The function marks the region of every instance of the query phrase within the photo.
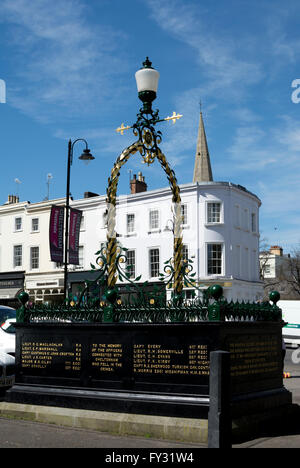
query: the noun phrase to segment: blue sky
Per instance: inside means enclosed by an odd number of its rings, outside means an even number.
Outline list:
[[[292,102],[292,82],[300,77],[300,5],[298,0],[206,0],[55,0],[0,0],[0,78],[6,82],[6,103],[0,104],[0,147],[2,165],[0,191],[0,203],[5,203],[9,194],[18,193],[21,199],[37,203],[47,195],[47,174],[52,173],[50,198],[65,196],[67,147],[68,138],[86,138],[96,159],[87,168],[77,159],[83,148],[79,142],[75,147],[70,191],[75,198],[81,198],[86,190],[104,194],[111,168],[121,151],[136,139],[130,130],[122,136],[114,131],[122,123],[133,124],[141,104],[137,97],[134,75],[147,54],[160,74],[158,96],[153,107],[159,108],[161,117],[170,116],[175,110],[184,116],[178,123],[162,123],[163,140],[161,146],[176,174],[180,185],[192,181],[199,113],[199,104],[201,100],[212,164],[214,179],[241,184],[261,198],[260,226],[262,235],[271,244],[280,244],[287,251],[300,242],[300,130],[299,121],[300,103]],[[143,172],[150,190],[168,185],[158,163],[147,168],[135,154],[123,169],[118,194],[128,193],[129,170]]]

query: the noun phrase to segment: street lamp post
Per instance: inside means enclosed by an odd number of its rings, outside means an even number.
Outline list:
[[[65,231],[65,241],[64,264],[64,301],[67,297],[67,289],[68,267],[68,254],[69,220],[70,198],[70,178],[71,166],[73,162],[73,152],[75,144],[79,141],[84,142],[86,147],[81,155],[81,156],[78,158],[88,164],[91,160],[95,159],[90,152],[86,139],[76,139],[75,141],[69,140],[68,147],[67,175],[66,200],[66,208]]]

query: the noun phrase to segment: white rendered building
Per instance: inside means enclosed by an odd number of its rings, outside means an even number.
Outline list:
[[[284,255],[282,247],[274,245],[276,246],[271,246],[269,250],[265,252],[260,252],[260,258],[261,276],[266,280],[279,278],[287,267],[289,255]]]
[[[240,300],[256,300],[262,297],[262,284],[259,278],[258,221],[260,202],[255,195],[236,185],[224,182],[205,182],[180,185],[181,192],[183,220],[183,234],[184,254],[192,260],[199,288],[203,290],[212,284],[222,284],[227,299]],[[158,281],[158,275],[163,272],[164,262],[170,259],[173,254],[172,196],[169,187],[162,189],[142,192],[118,198],[116,218],[117,222],[116,229],[120,243],[129,250],[126,255],[130,257],[133,278],[142,275],[142,280]],[[82,269],[86,271],[95,259],[95,253],[106,240],[105,214],[106,206],[104,196],[85,200],[78,200],[71,206],[84,211],[84,220],[80,239],[82,263]],[[95,243],[95,232],[98,239]]]
[[[229,300],[258,300],[264,295],[259,275],[259,209],[261,202],[256,196],[241,186],[226,182],[213,182],[202,113],[200,119],[193,183],[181,185],[184,255],[192,259],[198,287],[203,291],[212,284],[223,285],[225,297]],[[0,301],[9,303],[23,286],[33,301],[57,302],[63,298],[63,267],[50,261],[49,238],[49,222],[51,205],[65,205],[65,198],[32,204],[25,202],[19,203],[15,197],[10,197],[7,203],[0,208]],[[164,262],[173,256],[173,232],[172,195],[169,187],[148,191],[143,177],[140,173],[131,180],[131,194],[119,196],[117,201],[116,228],[121,244],[128,249],[127,255],[133,277],[142,275],[141,281],[157,282],[159,273],[163,272]],[[89,196],[85,198],[72,201],[70,206],[83,211],[80,235],[80,266],[69,266],[68,280],[72,289],[89,277],[90,264],[95,262],[95,254],[106,241],[106,196]],[[185,288],[187,298],[191,297],[191,288]]]

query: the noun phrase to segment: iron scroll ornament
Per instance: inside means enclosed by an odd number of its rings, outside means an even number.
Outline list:
[[[174,274],[173,291],[173,299],[179,301],[182,294],[183,284],[182,261],[182,253],[183,248],[182,233],[181,203],[180,191],[174,171],[170,167],[165,156],[161,151],[157,143],[161,140],[161,135],[152,126],[145,122],[142,126],[134,125],[134,133],[138,132],[140,138],[122,152],[115,163],[108,181],[107,196],[107,249],[106,257],[108,269],[107,274],[107,284],[108,290],[114,290],[117,279],[117,252],[118,246],[116,229],[116,204],[117,190],[121,167],[129,160],[132,154],[139,152],[147,164],[151,164],[157,158],[165,172],[169,182],[172,193],[172,201],[174,205],[174,228],[173,251]]]

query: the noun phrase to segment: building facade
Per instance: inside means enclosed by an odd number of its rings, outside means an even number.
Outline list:
[[[262,286],[259,276],[259,252],[258,248],[259,234],[258,222],[260,201],[257,197],[241,187],[230,183],[220,182],[204,182],[181,185],[184,256],[192,260],[199,288],[203,290],[215,282],[224,286],[225,296],[230,300],[257,300],[261,298]],[[117,222],[116,229],[119,242],[128,249],[126,254],[132,270],[132,277],[142,276],[143,281],[158,282],[159,274],[163,272],[164,263],[173,256],[173,228],[172,195],[169,188],[157,190],[141,192],[118,198],[116,217]],[[83,210],[84,216],[80,240],[82,269],[86,271],[95,259],[95,252],[106,242],[105,210],[106,206],[104,197],[85,200],[86,205],[80,200],[75,201],[73,207]],[[185,295],[191,296],[188,288]]]
[[[0,301],[4,304],[13,305],[19,292],[24,289],[30,291],[31,300],[58,300],[62,296],[63,278],[62,267],[50,261],[49,241],[49,219],[52,204],[65,205],[65,198],[32,204],[28,202],[19,202],[18,198],[10,196],[5,204],[0,207],[0,223],[1,227],[0,242]],[[11,285],[10,289],[5,287],[5,281],[9,281]]]
[[[285,254],[282,247],[277,245],[273,245],[267,250],[260,253],[260,266],[261,278],[263,282],[265,294],[265,298],[267,298],[270,291],[276,289],[280,294],[282,300],[299,300],[300,296],[299,294],[300,290],[300,276],[299,272],[300,264],[299,254],[296,252],[293,254]]]
[[[241,186],[227,182],[216,182],[212,180],[212,173],[203,121],[201,113],[197,144],[193,183],[180,185],[182,208],[184,256],[192,260],[198,288],[197,295],[213,283],[223,285],[225,297],[229,300],[258,300],[262,298],[263,292],[259,266],[259,210],[261,203],[258,197]],[[65,205],[65,198],[37,203],[21,202],[14,197],[9,197],[7,203],[0,207],[0,301],[7,303],[15,298],[17,292],[23,288],[30,294],[30,299],[35,302],[40,301],[53,303],[62,301],[63,295],[63,266],[50,261],[49,236],[49,224],[51,205]],[[132,278],[142,275],[141,281],[158,282],[166,261],[173,256],[173,224],[172,195],[169,187],[148,191],[144,176],[140,173],[130,181],[130,194],[117,197],[116,228],[119,242],[127,249],[127,260]],[[95,262],[95,254],[106,243],[106,197],[88,193],[85,198],[71,201],[71,207],[82,211],[79,254],[80,262],[78,266],[69,265],[69,289],[75,292],[90,278],[91,263]],[[192,289],[184,288],[187,300],[192,296]]]

